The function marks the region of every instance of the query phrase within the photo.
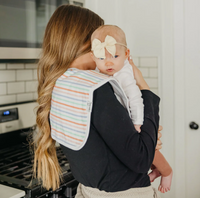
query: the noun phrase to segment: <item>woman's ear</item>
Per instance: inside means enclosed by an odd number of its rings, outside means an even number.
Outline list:
[[[125,57],[128,58],[130,54],[130,49],[127,48],[125,52]]]

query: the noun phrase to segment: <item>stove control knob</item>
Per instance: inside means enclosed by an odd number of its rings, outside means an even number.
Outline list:
[[[68,187],[67,186],[64,192],[64,196],[65,194],[66,198],[71,198],[72,196],[72,188]]]
[[[49,197],[52,198],[59,198],[58,194],[54,193]]]

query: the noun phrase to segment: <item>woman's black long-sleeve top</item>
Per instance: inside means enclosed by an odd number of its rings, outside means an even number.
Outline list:
[[[99,88],[94,92],[93,103],[93,107],[91,117],[91,123],[89,136],[87,141],[83,148],[77,151],[72,150],[61,145],[62,149],[69,161],[73,176],[81,183],[86,186],[97,188],[109,192],[121,191],[136,187],[145,187],[150,185],[150,181],[147,173],[152,163],[154,157],[156,142],[157,144],[157,135],[159,119],[158,110],[159,112],[159,98],[151,92],[147,90],[142,90],[142,95],[144,102],[144,122],[141,128],[141,133],[138,133],[135,129],[126,109],[122,106],[116,98],[110,84],[108,83]]]

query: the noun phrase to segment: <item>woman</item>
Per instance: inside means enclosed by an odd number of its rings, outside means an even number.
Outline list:
[[[119,102],[116,98],[114,93],[113,88],[109,82],[105,82],[100,86],[94,90],[90,117],[90,122],[88,133],[84,143],[76,150],[66,146],[68,139],[61,146],[69,161],[72,172],[74,176],[80,183],[78,190],[77,197],[95,197],[99,194],[106,193],[102,195],[108,197],[109,192],[116,198],[119,191],[124,197],[128,197],[125,191],[132,195],[137,191],[145,191],[140,193],[147,193],[146,197],[153,197],[155,193],[150,184],[149,178],[147,174],[153,160],[157,140],[158,122],[158,108],[159,98],[149,91],[149,87],[144,80],[140,72],[131,61],[138,86],[142,91],[145,108],[145,113],[144,124],[141,129],[142,131],[139,135],[134,127],[126,110]],[[38,65],[38,97],[37,124],[39,131],[35,140],[35,148],[34,169],[35,177],[42,179],[44,188],[56,190],[60,183],[61,170],[56,155],[55,143],[56,135],[63,134],[64,128],[74,124],[64,120],[62,122],[54,116],[54,108],[60,116],[63,109],[59,107],[57,99],[57,82],[63,82],[59,85],[61,89],[66,91],[65,86],[70,85],[72,89],[71,82],[78,83],[86,85],[85,81],[80,81],[80,77],[77,74],[71,75],[74,71],[80,73],[85,71],[86,76],[90,71],[95,69],[95,65],[90,55],[91,46],[90,39],[91,35],[99,26],[103,25],[104,21],[99,16],[87,9],[69,5],[63,5],[56,10],[47,24],[43,42],[43,50],[41,58]],[[61,123],[62,127],[61,131],[52,129],[58,126],[57,122]],[[63,100],[62,104],[66,105],[70,108],[67,101]],[[77,111],[73,111],[74,116],[79,116]],[[93,79],[98,75],[94,74]],[[72,90],[76,94],[77,91]],[[100,76],[106,79],[106,77]]]

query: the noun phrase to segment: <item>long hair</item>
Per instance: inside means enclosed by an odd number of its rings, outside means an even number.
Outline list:
[[[63,5],[58,7],[48,22],[45,32],[42,49],[42,53],[38,65],[38,98],[37,100],[38,104],[36,116],[36,120],[38,131],[33,143],[35,152],[34,156],[33,175],[34,177],[39,179],[47,190],[52,189],[54,190],[58,188],[60,184],[62,172],[57,157],[56,152],[55,141],[51,137],[51,130],[49,120],[49,115],[51,103],[51,99],[52,91],[56,81],[69,67],[76,58],[87,53],[91,50],[91,45],[90,38],[92,33],[100,26],[104,24],[104,21],[95,13],[85,8],[69,5]]]

